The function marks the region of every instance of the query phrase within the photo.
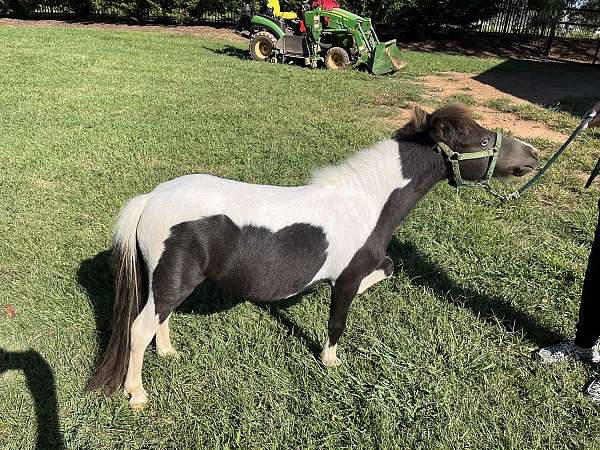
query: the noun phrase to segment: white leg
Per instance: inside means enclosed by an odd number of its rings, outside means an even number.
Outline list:
[[[331,346],[328,337],[326,341],[325,341],[321,355],[321,360],[323,364],[328,367],[336,367],[341,365],[341,361],[337,356],[336,351],[337,353],[337,344]]]
[[[389,277],[385,273],[383,269],[379,269],[374,271],[362,280],[358,290],[358,294],[362,293],[368,289],[371,286],[380,281]]]
[[[175,356],[178,354],[172,345],[170,340],[170,336],[169,323],[170,315],[163,323],[159,325],[156,335],[156,347],[158,355],[163,356]]]
[[[134,321],[131,327],[131,344],[128,370],[124,386],[125,393],[131,395],[130,404],[133,409],[139,410],[143,409],[148,400],[147,395],[142,384],[142,369],[144,354],[145,350],[150,343],[158,328],[159,322],[158,317],[155,313],[154,303],[152,294],[150,294],[147,304],[138,316]]]

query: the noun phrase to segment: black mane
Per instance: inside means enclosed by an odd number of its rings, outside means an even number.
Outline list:
[[[432,144],[438,141],[442,140],[447,142],[459,134],[465,134],[467,135],[476,130],[478,126],[468,109],[463,104],[451,104],[440,108],[430,114],[418,107],[414,107],[412,119],[394,133],[392,137],[398,141],[406,141],[417,142],[421,144]],[[440,124],[445,124],[441,129]]]

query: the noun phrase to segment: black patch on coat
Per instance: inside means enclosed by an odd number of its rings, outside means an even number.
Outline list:
[[[427,147],[423,148],[421,143],[408,140],[399,142],[399,156],[401,164],[403,177],[411,180],[406,186],[392,191],[381,212],[375,227],[364,244],[356,253],[347,267],[340,276],[342,280],[357,277],[361,279],[379,268],[390,270],[389,263],[385,263],[387,247],[395,231],[400,225],[404,219],[414,208],[417,204],[436,184],[444,179],[446,175],[446,167],[442,156]]]
[[[194,221],[183,222],[172,227],[159,262],[153,273],[153,289],[155,306],[161,322],[206,278],[217,281],[228,293],[258,301],[271,301],[283,299],[304,290],[326,261],[328,244],[324,231],[321,227],[303,223],[296,223],[273,232],[264,227],[248,226],[238,227],[227,215],[217,215]]]
[[[377,269],[382,269],[387,274],[393,272],[393,263],[386,255],[386,249],[396,229],[424,195],[428,192],[439,182],[446,178],[446,169],[444,161],[440,154],[433,151],[427,136],[417,140],[412,135],[410,139],[398,140],[399,157],[401,162],[403,177],[411,180],[405,187],[393,190],[388,198],[381,212],[375,227],[362,247],[356,252],[348,265],[342,272],[336,281],[332,293],[329,322],[329,345],[335,345],[344,331],[348,312],[352,301],[357,292],[362,279]]]

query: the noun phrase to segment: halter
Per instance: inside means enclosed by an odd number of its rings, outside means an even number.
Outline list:
[[[496,164],[500,147],[502,142],[502,134],[495,131],[495,142],[491,149],[476,151],[477,152],[460,153],[453,150],[443,142],[437,142],[435,150],[445,155],[452,166],[453,180],[452,180],[457,188],[464,187],[481,187],[486,185],[492,177]],[[465,160],[480,159],[483,158],[491,158],[488,168],[484,177],[480,180],[475,182],[464,180],[461,175],[459,162]]]

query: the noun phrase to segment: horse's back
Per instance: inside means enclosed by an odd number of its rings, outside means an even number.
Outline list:
[[[225,179],[210,175],[198,174],[180,177],[161,184],[152,191],[143,211],[138,226],[138,242],[154,265],[162,252],[163,244],[173,232],[174,227],[180,224],[218,216],[226,216],[237,226],[241,228],[248,225],[254,225],[275,232],[287,226],[300,222],[314,225],[315,192],[309,186],[293,187],[284,187],[252,184]]]

